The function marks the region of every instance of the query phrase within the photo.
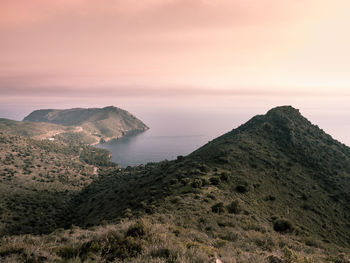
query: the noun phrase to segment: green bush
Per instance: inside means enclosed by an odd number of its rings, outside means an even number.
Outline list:
[[[213,185],[219,185],[221,180],[220,179],[219,177],[211,177],[210,179],[210,183]]]
[[[236,186],[236,191],[239,193],[245,193],[249,191],[248,185],[242,184],[240,184]]]
[[[211,207],[212,211],[212,212],[216,213],[221,214],[225,212],[225,208],[223,203],[221,202],[220,202],[216,204]]]
[[[228,181],[229,179],[230,174],[227,172],[222,172],[220,175],[221,182],[222,181]]]
[[[191,184],[192,187],[195,188],[200,188],[202,185],[202,181],[199,179],[194,179],[192,183]]]
[[[129,218],[132,217],[133,213],[132,215],[132,210],[130,208],[126,208],[128,209],[125,209],[124,214],[124,216]]]
[[[138,221],[133,225],[129,227],[126,233],[126,237],[130,236],[133,237],[141,237],[145,235],[147,230],[146,229],[145,223],[142,221]]]
[[[277,219],[274,223],[273,229],[277,232],[288,233],[290,233],[294,231],[294,227],[292,223],[289,220],[285,219]]]
[[[142,240],[133,238],[132,236],[127,236],[123,238],[117,236],[115,239],[110,240],[110,242],[103,248],[102,252],[102,256],[108,261],[113,261],[115,258],[124,259],[132,257],[135,257],[142,252]]]
[[[201,180],[202,186],[205,186],[209,185],[209,180],[205,178],[202,178]]]
[[[239,200],[235,200],[231,202],[227,207],[228,212],[231,213],[236,214],[240,214],[242,211],[242,206],[240,201]]]

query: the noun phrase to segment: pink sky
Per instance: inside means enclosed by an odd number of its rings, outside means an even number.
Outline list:
[[[12,116],[9,112],[22,107],[21,116],[36,108],[116,105],[141,114],[145,107],[174,107],[218,109],[224,111],[230,107],[250,107],[255,114],[277,105],[289,104],[308,110],[332,108],[336,113],[350,114],[348,103],[350,95],[350,36],[348,32],[350,1],[345,0],[146,0],[0,0],[0,116]]]
[[[320,88],[332,90],[347,90],[350,82],[350,53],[349,49],[350,37],[347,30],[350,20],[347,12],[350,7],[350,2],[346,0],[242,0],[222,1],[200,0],[144,0],[138,1],[112,0],[2,0],[0,4],[0,89],[13,86],[30,89],[31,87],[64,86],[89,89],[94,86],[115,86],[152,86],[167,89],[178,86],[188,86],[209,89],[234,89],[238,88],[278,90],[282,89],[295,90],[301,89],[316,90]]]

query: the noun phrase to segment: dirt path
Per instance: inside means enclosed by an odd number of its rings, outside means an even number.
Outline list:
[[[53,130],[44,134],[38,135],[33,137],[33,139],[43,140],[44,139],[48,139],[53,137],[57,135],[66,132],[70,132],[68,131],[70,130]],[[75,130],[70,131],[75,133],[82,132],[83,130],[84,129],[80,126],[78,126],[73,129]]]
[[[84,129],[80,126],[75,127],[75,130],[72,132],[82,132],[83,130]]]
[[[37,139],[41,140],[50,138],[62,133],[66,131],[64,130],[54,130],[47,132],[47,133],[32,137],[34,138],[32,139]]]

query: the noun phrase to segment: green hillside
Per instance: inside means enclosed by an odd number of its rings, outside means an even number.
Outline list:
[[[59,133],[68,132],[72,131],[73,129],[69,127],[65,127],[61,125],[54,124],[41,122],[42,123],[36,123],[16,121],[2,118],[0,118],[0,131],[15,135],[36,138],[40,139],[41,138],[49,138]]]
[[[32,235],[4,237],[0,242],[0,258],[8,262],[165,262],[207,262],[242,263],[255,262],[278,263],[350,263],[350,229],[350,148],[340,143],[309,122],[295,108],[285,106],[272,109],[267,114],[254,117],[245,124],[208,143],[188,156],[180,156],[175,160],[122,169],[107,169],[99,171],[99,176],[69,199],[66,209],[65,225],[72,225],[68,230],[59,229],[49,235],[39,236]]]
[[[97,149],[87,146],[82,147],[68,146],[62,143],[45,140],[35,140],[20,136],[0,132],[0,235],[24,233],[47,233],[60,226],[65,226],[67,222],[67,214],[70,200],[73,195],[92,182],[98,175],[98,171],[107,167],[117,167],[109,161],[110,153],[101,149]]]
[[[276,220],[283,219],[290,221],[300,235],[311,236],[324,241],[346,246],[350,244],[350,203],[350,149],[332,138],[300,115],[298,111],[290,107],[282,107],[271,110],[265,116],[257,116],[242,126],[214,140],[188,156],[177,160],[124,171],[97,180],[82,192],[82,200],[89,200],[80,205],[82,214],[77,214],[77,218],[83,218],[83,225],[95,224],[107,219],[121,218],[126,208],[137,214],[143,210],[142,203],[146,206],[159,206],[163,214],[169,204],[169,211],[173,213],[174,208],[169,199],[176,197],[184,198],[186,192],[194,194],[199,198],[190,202],[197,205],[185,212],[192,216],[195,211],[199,214],[203,212],[202,204],[209,192],[215,196],[215,203],[223,203],[224,207],[235,201],[241,202],[245,210],[263,222],[271,222],[271,228]],[[205,203],[209,211],[211,207]]]

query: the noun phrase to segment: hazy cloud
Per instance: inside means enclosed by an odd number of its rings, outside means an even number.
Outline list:
[[[277,87],[288,90],[298,87],[294,92],[305,92],[300,89],[315,91],[318,87],[347,88],[350,84],[350,53],[348,49],[350,38],[343,27],[350,22],[347,11],[350,6],[349,2],[344,0],[334,0],[330,5],[328,0],[219,0],[143,0],[139,1],[119,0],[1,0],[0,8],[0,92],[5,92],[9,88],[25,88],[29,90],[34,87],[50,90],[50,87],[63,87],[74,90],[84,87],[93,92],[93,87],[144,87],[145,92],[138,91],[137,94],[150,94],[153,87],[193,87],[211,87],[210,90],[219,92],[228,87],[255,87],[246,89],[264,93],[267,87]]]
[[[265,23],[288,17],[300,5],[295,1],[288,0],[283,2],[274,0],[259,1],[253,0],[217,1],[203,0],[144,0],[140,1],[120,0],[62,0],[58,1],[54,0],[33,0],[29,1],[15,0],[2,0],[0,4],[0,25],[7,26],[13,25],[26,27],[33,23],[48,22],[48,20],[64,18],[73,18],[73,20],[82,19],[95,19],[95,22],[99,23],[96,18],[116,23],[115,25],[150,27],[149,29],[169,27],[181,27],[181,28],[210,26],[214,27],[219,24],[224,25],[228,25],[234,22],[239,24],[244,23]]]

